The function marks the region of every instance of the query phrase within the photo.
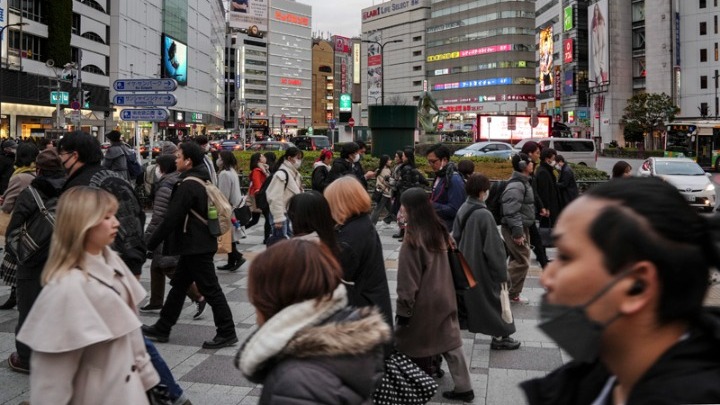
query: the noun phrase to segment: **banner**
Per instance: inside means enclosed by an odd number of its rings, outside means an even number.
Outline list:
[[[368,93],[367,104],[370,105],[380,104],[382,96],[382,82],[383,78],[382,63],[382,57],[381,48],[378,43],[368,43],[367,54],[368,59],[367,64]],[[380,42],[382,39],[381,32],[376,32],[369,34],[367,40]]]
[[[574,39],[570,38],[569,39],[565,39],[563,42],[563,62],[567,64],[573,62],[574,58],[574,45],[573,40]]]
[[[540,89],[540,93],[542,93],[553,89],[554,76],[553,69],[554,62],[553,59],[554,48],[553,31],[553,26],[550,25],[540,30],[539,39],[539,68],[540,72],[539,77]]]
[[[333,36],[333,38],[335,45],[335,52],[347,54],[351,53],[351,41],[349,38],[335,35],[337,36]]]
[[[574,25],[573,20],[573,6],[568,6],[564,8],[564,17],[563,21],[564,27],[564,31],[568,31],[572,29]]]
[[[608,30],[607,15],[608,17],[608,0],[601,0],[588,8],[589,42],[589,63],[590,87],[594,87],[609,82],[609,53]]]
[[[241,29],[249,29],[255,25],[258,31],[263,32],[267,32],[268,28],[267,24],[268,16],[268,0],[230,0],[230,6],[228,10],[228,22],[230,27]]]

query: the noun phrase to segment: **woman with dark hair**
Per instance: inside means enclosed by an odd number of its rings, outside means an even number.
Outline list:
[[[259,222],[260,217],[262,210],[258,208],[255,199],[255,195],[261,188],[265,180],[269,174],[266,157],[262,153],[258,152],[252,155],[250,159],[249,169],[250,171],[250,184],[248,189],[247,202],[251,209],[252,213],[252,217],[250,222],[244,227],[247,229],[253,226]],[[266,218],[266,227],[270,228]]]
[[[632,166],[628,162],[620,160],[621,161],[616,162],[612,169],[612,179],[616,179],[620,178],[631,177],[632,175],[631,170],[632,172]]]
[[[336,258],[326,245],[295,238],[270,247],[253,260],[248,273],[248,297],[256,312],[258,330],[246,340],[235,359],[235,364],[249,381],[263,384],[259,404],[293,403],[358,405],[371,403],[371,397],[383,373],[383,345],[390,340],[390,329],[376,309],[371,307],[355,308],[348,306],[348,294],[342,282],[342,271]]]
[[[218,187],[233,208],[237,208],[242,202],[242,196],[237,169],[237,160],[234,154],[229,151],[221,151],[216,162],[218,166]],[[228,261],[226,265],[217,267],[218,270],[222,270],[235,271],[243,265],[246,261],[243,256],[237,249],[237,241],[234,231],[232,235],[231,251],[228,255]]]
[[[335,222],[332,218],[330,207],[324,196],[316,191],[312,190],[304,193],[297,194],[291,198],[289,202],[287,215],[291,223],[294,236],[310,240],[316,240],[323,243],[328,246],[333,253],[339,258],[339,251],[335,229]]]
[[[442,354],[448,364],[449,370],[455,384],[454,390],[443,392],[443,397],[452,400],[471,401],[474,397],[469,372],[463,352],[458,319],[455,291],[448,255],[450,237],[443,222],[439,219],[425,190],[421,188],[411,188],[402,194],[401,201],[407,215],[407,232],[400,250],[398,261],[396,318],[397,326],[395,334],[397,350],[417,360],[418,365],[431,375],[439,372],[430,364],[435,356]]]
[[[380,199],[377,201],[370,218],[373,225],[376,224],[382,211],[385,210],[387,214],[384,221],[387,225],[391,222],[390,220],[392,208],[391,204],[392,194],[392,188],[389,183],[390,178],[392,173],[391,168],[392,161],[388,155],[382,155],[379,162],[378,168],[375,175],[376,181],[376,193],[380,193]]]
[[[630,178],[620,181],[610,181],[591,188],[564,209],[553,232],[558,257],[543,270],[540,281],[546,292],[541,302],[539,328],[574,359],[548,375],[522,384],[530,404],[699,404],[720,403],[720,313],[716,308],[704,307],[710,271],[720,264],[714,225],[689,205],[677,188],[657,178]]]
[[[474,162],[468,159],[463,159],[458,162],[457,169],[465,181],[467,182],[468,178],[473,174],[475,169]]]
[[[302,178],[299,170],[302,164],[303,152],[296,147],[291,147],[286,150],[284,154],[275,164],[275,172],[267,189],[266,194],[269,207],[270,222],[274,228],[273,235],[277,237],[290,237],[292,234],[286,215],[287,204],[294,195],[304,192]]]
[[[416,167],[415,158],[415,153],[413,148],[407,148],[403,150],[403,163],[398,172],[397,189],[397,195],[395,198],[395,204],[394,211],[398,217],[398,224],[400,231],[392,237],[402,240],[405,233],[404,215],[401,211],[401,205],[400,200],[403,193],[407,190],[414,187],[424,187],[429,185],[427,180]]]
[[[327,185],[326,181],[330,170],[330,164],[332,163],[333,153],[327,149],[323,149],[320,154],[320,155],[313,165],[312,180],[312,189],[321,193],[322,193]]]
[[[264,153],[266,160],[265,164],[266,163],[269,169],[269,173],[274,173],[275,169],[275,165],[277,160],[277,155],[273,152],[269,151]]]

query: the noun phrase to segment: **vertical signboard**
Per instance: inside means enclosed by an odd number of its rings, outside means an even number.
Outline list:
[[[574,73],[572,70],[568,70],[564,72],[563,91],[563,93],[568,96],[574,94],[574,77],[575,79]]]
[[[268,16],[268,0],[230,0],[230,6],[228,10],[228,23],[230,27],[242,29],[249,29],[254,26],[257,27],[257,31],[263,32],[267,32],[268,28],[267,24]]]
[[[608,0],[601,0],[588,8],[589,34],[589,64],[590,86],[593,87],[603,84],[607,84],[609,80],[609,53],[608,30]]]
[[[554,89],[554,96],[555,100],[560,100],[561,98],[561,88],[560,84],[561,80],[561,70],[560,66],[555,66],[554,71],[554,80],[555,84]]]
[[[346,94],[344,93],[340,95],[339,104],[339,111],[342,112],[350,112],[352,109],[352,101],[351,94]]]
[[[574,58],[574,45],[573,40],[574,39],[570,38],[569,39],[565,39],[563,42],[563,62],[567,64],[573,62]]]
[[[680,15],[677,11],[675,14],[675,48],[676,62],[676,66],[681,66],[681,47],[680,24]],[[715,59],[717,62],[717,50],[716,48]]]
[[[360,66],[361,52],[361,43],[354,43],[353,46],[353,84],[360,84],[361,80]]]
[[[550,25],[540,30],[539,37],[539,43],[538,47],[539,51],[539,73],[540,93],[542,93],[553,89],[553,67],[554,63],[553,58],[554,48],[553,33],[553,29],[552,25]]]
[[[574,25],[573,20],[573,8],[572,6],[568,6],[564,8],[563,21],[564,31],[568,31],[572,29]]]
[[[377,31],[368,35],[368,41],[377,41],[377,43],[368,43],[367,54],[367,67],[368,97],[367,104],[369,105],[380,104],[382,95],[382,81],[383,77],[382,64],[382,50],[378,43],[382,41],[382,36],[381,32]]]

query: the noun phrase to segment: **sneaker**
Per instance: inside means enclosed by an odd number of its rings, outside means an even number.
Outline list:
[[[513,304],[524,305],[528,305],[529,303],[529,299],[526,298],[521,296],[518,296],[510,298],[510,302]]]
[[[203,342],[202,348],[207,349],[219,349],[225,347],[230,346],[238,342],[238,338],[235,336],[227,337],[223,337],[217,336],[213,338],[213,340]]]
[[[144,313],[159,313],[163,306],[164,305],[154,305],[148,304],[144,306],[139,308],[139,312]]]
[[[196,304],[197,312],[193,315],[193,319],[196,320],[200,318],[206,308],[207,302],[204,298],[202,301],[198,301],[194,304]]]
[[[160,343],[165,343],[169,341],[169,333],[163,333],[157,330],[156,325],[149,326],[144,324],[141,329],[142,330],[142,334],[150,340]]]
[[[493,337],[491,343],[491,350],[515,350],[519,348],[522,343],[508,336],[500,338]]]
[[[447,391],[443,392],[442,396],[447,399],[465,402],[471,402],[474,398],[474,390],[463,392]]]
[[[30,374],[30,365],[26,363],[23,363],[19,356],[17,352],[12,352],[9,357],[7,361],[10,368],[14,371],[25,374]]]

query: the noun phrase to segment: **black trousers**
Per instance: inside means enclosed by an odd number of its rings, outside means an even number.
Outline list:
[[[541,267],[543,268],[548,264],[548,260],[545,247],[543,245],[541,237],[536,223],[533,223],[533,225],[529,227],[530,243],[533,247],[533,251]]]
[[[40,283],[40,275],[36,277],[27,279],[21,276],[16,278],[16,290],[18,313],[18,322],[15,330],[16,336],[21,328],[34,303],[41,291],[42,287]],[[20,358],[23,363],[29,365],[30,361],[31,349],[24,344],[16,340],[16,350]]]
[[[177,321],[182,310],[187,290],[194,281],[200,292],[212,309],[217,335],[221,337],[229,337],[236,336],[235,326],[227,300],[220,286],[216,275],[213,259],[214,253],[205,253],[194,255],[181,255],[173,278],[170,283],[171,287],[160,314],[160,318],[155,325],[159,332],[168,334]]]

